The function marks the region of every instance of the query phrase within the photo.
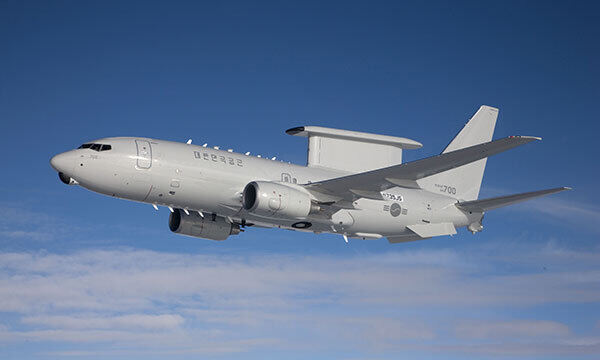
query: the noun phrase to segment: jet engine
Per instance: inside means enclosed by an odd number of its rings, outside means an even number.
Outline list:
[[[239,234],[240,230],[239,226],[228,222],[224,217],[215,215],[202,217],[197,212],[189,212],[189,215],[180,209],[176,209],[170,214],[169,221],[169,227],[172,232],[184,235],[212,240],[225,240],[230,235],[235,235]]]
[[[311,198],[307,191],[299,187],[294,187],[274,182],[260,181],[250,182],[244,189],[242,200],[244,209],[257,215],[266,217],[287,218],[291,219],[300,218],[305,218],[311,213],[318,211],[319,207],[311,202]]]

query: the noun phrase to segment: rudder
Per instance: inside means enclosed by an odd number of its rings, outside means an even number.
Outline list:
[[[475,162],[422,179],[417,182],[421,188],[437,193],[443,193],[457,198],[464,201],[476,200],[478,197],[487,159],[485,158]],[[493,134],[498,114],[498,109],[493,107],[482,105],[479,109],[450,143],[445,149],[443,153],[449,152],[491,141]]]

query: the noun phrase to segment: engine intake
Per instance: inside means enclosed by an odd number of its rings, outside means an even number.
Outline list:
[[[246,185],[243,192],[242,203],[244,209],[257,215],[266,217],[277,218],[300,219],[306,218],[309,214],[318,211],[319,207],[311,202],[311,198],[307,191],[299,187],[294,187],[274,182],[260,181],[254,181]]]
[[[239,226],[228,222],[223,216],[215,216],[214,218],[204,217],[195,212],[189,212],[189,215],[179,209],[175,209],[169,216],[169,227],[172,232],[193,237],[202,238],[212,240],[223,240],[227,239],[229,235],[235,235],[239,234],[240,230]]]

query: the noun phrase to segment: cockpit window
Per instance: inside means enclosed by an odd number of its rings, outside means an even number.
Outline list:
[[[85,143],[78,147],[78,149],[88,149],[88,148],[95,151],[107,151],[112,149],[112,146],[107,144],[89,143]]]

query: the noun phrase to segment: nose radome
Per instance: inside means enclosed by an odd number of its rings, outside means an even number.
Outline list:
[[[51,158],[50,163],[51,165],[56,171],[64,173],[71,173],[72,171],[73,163],[72,158],[69,154],[65,153],[61,153]]]

